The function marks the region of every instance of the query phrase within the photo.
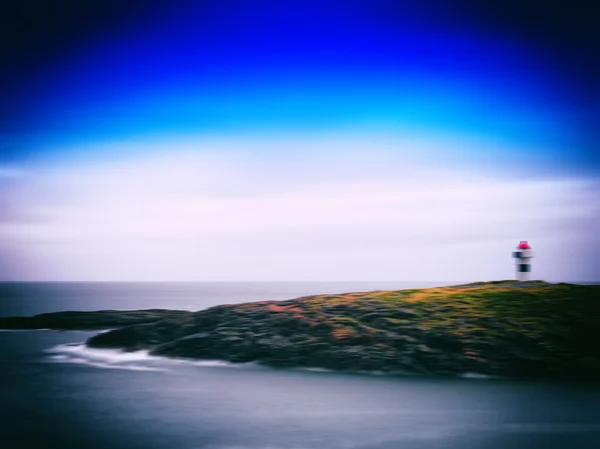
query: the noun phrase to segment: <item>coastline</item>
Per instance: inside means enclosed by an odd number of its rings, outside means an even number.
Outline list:
[[[516,283],[512,280],[434,288],[316,295],[281,301],[266,301],[215,306],[198,312],[158,309],[133,311],[63,312],[32,317],[0,318],[0,327],[50,328],[64,330],[93,330],[98,332],[85,342],[90,348],[117,349],[129,354],[142,350],[153,356],[195,360],[220,360],[233,364],[250,362],[279,368],[322,369],[340,372],[476,377],[485,376],[550,379],[600,379],[600,352],[592,342],[600,340],[600,301],[600,286],[564,284],[550,284],[540,281]]]

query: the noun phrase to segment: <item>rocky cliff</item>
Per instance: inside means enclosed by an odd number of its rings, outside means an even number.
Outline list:
[[[72,312],[71,325],[65,312],[28,318],[0,318],[0,327],[18,323],[25,328],[39,327],[64,329],[121,327],[92,337],[87,344],[94,347],[115,348],[129,351],[145,349],[156,355],[175,357],[220,359],[236,362],[254,362],[283,367],[319,367],[338,370],[449,375],[469,373],[540,378],[600,378],[600,287],[568,284],[550,284],[539,281],[520,283],[501,281],[438,288],[350,293],[335,295],[318,295],[283,301],[271,301],[219,306],[197,312],[159,310],[119,312]],[[60,315],[60,326],[52,325]]]

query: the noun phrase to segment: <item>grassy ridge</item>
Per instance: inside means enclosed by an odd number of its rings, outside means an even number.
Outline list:
[[[156,354],[179,357],[216,358],[239,362],[255,361],[276,366],[308,366],[344,370],[372,370],[452,375],[473,372],[495,375],[556,378],[561,377],[600,378],[600,286],[501,281],[439,288],[310,296],[286,301],[273,301],[220,306],[203,311],[116,330],[93,337],[88,343],[93,346],[129,349],[149,349]]]
[[[94,336],[87,343],[91,346],[131,350],[148,349],[154,354],[176,357],[222,359],[234,362],[255,362],[284,367],[320,367],[339,370],[360,371],[369,370],[450,375],[469,373],[540,378],[600,378],[600,287],[566,284],[550,284],[539,281],[525,282],[499,281],[437,288],[349,293],[337,295],[318,295],[283,301],[271,301],[219,306],[197,312],[158,310],[78,312],[60,312],[27,317],[0,318],[0,328],[21,329],[117,329]]]

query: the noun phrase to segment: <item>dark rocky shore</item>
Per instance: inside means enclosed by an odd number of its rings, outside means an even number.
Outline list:
[[[149,310],[126,311],[108,310],[86,312],[68,311],[42,314],[31,317],[0,317],[0,329],[22,330],[26,329],[77,330],[103,330],[153,322],[163,319],[176,318],[192,315],[192,312],[175,310],[151,309]]]
[[[149,350],[152,354],[172,357],[219,359],[235,362],[257,362],[278,367],[318,367],[337,370],[450,375],[470,373],[537,378],[563,378],[600,379],[600,286],[553,284],[537,281],[523,283],[501,281],[437,288],[311,296],[284,301],[271,301],[219,306],[197,312],[160,310],[79,312],[64,312],[25,317],[0,318],[0,329],[116,329],[96,335],[88,340],[88,346],[129,350]]]

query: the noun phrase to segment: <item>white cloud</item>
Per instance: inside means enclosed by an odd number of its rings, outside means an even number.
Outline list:
[[[152,144],[152,150],[123,157],[31,166],[13,191],[23,219],[0,222],[0,237],[6,254],[12,252],[30,263],[16,276],[25,279],[86,280],[106,279],[172,280],[332,280],[386,279],[393,280],[457,280],[507,278],[512,276],[511,250],[520,238],[527,238],[547,251],[563,238],[573,242],[554,253],[551,261],[540,256],[540,277],[560,279],[590,276],[582,260],[566,264],[560,259],[590,235],[589,220],[598,217],[593,200],[595,192],[582,180],[507,177],[463,162],[458,170],[429,142],[357,137],[322,136],[289,140],[282,137],[264,139],[195,140]],[[412,142],[413,152],[397,151]]]

